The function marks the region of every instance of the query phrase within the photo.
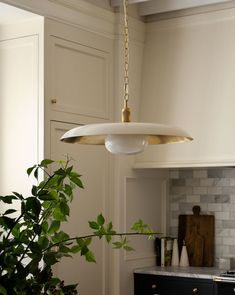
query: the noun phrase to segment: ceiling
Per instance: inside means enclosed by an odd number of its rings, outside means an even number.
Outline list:
[[[214,4],[215,5],[231,5],[235,6],[235,0],[128,0],[129,4],[134,4],[135,8],[137,9],[140,16],[151,16],[163,14],[169,12],[181,11],[185,9],[209,6]],[[38,17],[39,16],[15,7],[1,3],[1,0],[0,1],[0,24],[4,24],[21,21],[26,19]],[[121,5],[123,0],[86,0],[98,6],[108,9],[113,9]]]
[[[3,3],[0,2],[0,25],[15,23],[31,19],[37,18],[41,17],[40,16],[22,9],[17,8],[13,6]]]
[[[139,15],[142,16],[146,16],[156,14],[169,12],[192,8],[201,7],[216,4],[228,3],[235,2],[235,0],[129,0],[129,4],[136,4],[138,7]],[[121,5],[122,1],[123,0],[110,0],[111,4],[112,7],[116,7]]]

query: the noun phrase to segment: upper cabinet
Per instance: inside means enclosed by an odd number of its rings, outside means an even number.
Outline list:
[[[235,9],[229,9],[222,11],[190,16],[147,24],[147,35],[143,73],[142,96],[142,104],[140,108],[140,121],[155,122],[166,124],[175,125],[185,129],[194,138],[193,142],[180,144],[151,146],[143,153],[136,157],[136,168],[207,166],[235,166],[235,142],[234,135],[235,118],[234,114],[235,102]]]
[[[47,19],[46,22],[46,48],[45,63],[47,79],[45,80],[46,86],[46,99],[53,119],[60,120],[62,116],[65,121],[71,121],[71,115],[74,123],[78,121],[80,116],[89,117],[104,120],[109,120],[112,112],[110,99],[112,88],[112,59],[113,43],[110,39],[95,33],[80,29]]]

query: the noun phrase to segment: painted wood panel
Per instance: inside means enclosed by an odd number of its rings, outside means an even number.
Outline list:
[[[91,234],[92,230],[89,230],[88,223],[89,220],[95,220],[98,214],[102,213],[108,218],[109,206],[109,177],[107,153],[103,147],[91,146],[85,146],[60,142],[60,137],[68,130],[76,126],[72,124],[55,122],[51,122],[51,157],[57,160],[64,159],[65,154],[68,154],[72,159],[74,166],[78,173],[82,175],[82,179],[85,189],[77,191],[71,206],[71,211],[68,223],[64,225],[64,229],[72,236]],[[96,264],[87,262],[79,255],[75,255],[73,259],[69,258],[63,260],[56,268],[56,273],[68,283],[79,283],[79,294],[84,295],[94,293],[98,295],[108,294],[107,288],[109,273],[108,266],[109,258],[107,246],[103,241],[95,239],[91,248],[94,252],[97,260]]]
[[[182,144],[152,146],[144,153],[138,157],[136,167],[163,167],[206,166],[230,166],[235,164],[235,142],[233,138],[234,112],[234,106],[235,60],[234,56],[235,44],[233,37],[235,33],[235,9],[193,16],[149,24],[148,29],[143,75],[143,97],[140,116],[142,121],[155,122],[178,126],[185,129],[194,138],[194,142]]]
[[[98,49],[90,47],[85,44],[80,44],[51,36],[51,76],[51,87],[53,92],[52,99],[56,99],[56,103],[51,103],[51,109],[56,111],[68,113],[88,116],[106,119],[109,117],[108,111],[109,109],[109,92],[110,80],[109,68],[110,66],[109,53]]]
[[[38,74],[39,70],[38,58],[39,54],[38,47],[38,36],[34,35],[0,41],[0,135],[1,140],[0,155],[0,194],[7,194],[13,191],[18,191],[22,193],[29,193],[31,184],[26,173],[26,169],[39,161],[39,132],[40,124],[38,120],[39,116],[38,103],[39,105],[39,95],[38,88],[39,78]]]

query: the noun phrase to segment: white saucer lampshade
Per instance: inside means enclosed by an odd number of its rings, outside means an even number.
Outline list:
[[[120,123],[110,123],[90,124],[74,128],[65,133],[62,137],[61,140],[65,142],[73,143],[97,145],[105,145],[110,152],[116,154],[135,154],[143,151],[148,145],[157,144],[162,144],[188,141],[193,140],[186,132],[179,128],[166,125],[150,123],[124,122]]]

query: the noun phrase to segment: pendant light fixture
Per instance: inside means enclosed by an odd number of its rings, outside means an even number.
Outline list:
[[[129,95],[129,37],[128,14],[127,10],[128,0],[123,0],[124,18],[124,106],[122,110],[122,123],[103,123],[83,125],[72,129],[67,132],[61,137],[61,141],[71,143],[95,145],[105,145],[106,149],[111,153],[128,155],[140,153],[149,145],[191,141],[193,139],[186,132],[179,128],[162,124],[150,123],[139,123],[130,121],[130,108],[128,107]]]

